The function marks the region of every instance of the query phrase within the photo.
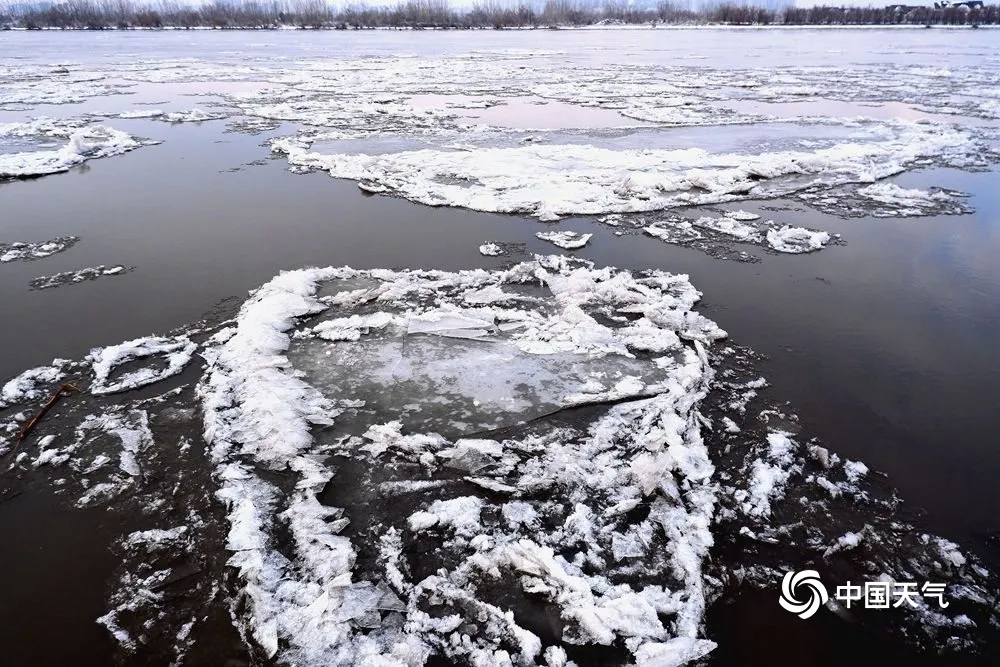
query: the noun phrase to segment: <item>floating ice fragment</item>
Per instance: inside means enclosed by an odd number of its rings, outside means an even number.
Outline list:
[[[57,150],[43,150],[4,154],[0,154],[0,179],[37,177],[66,171],[88,160],[116,156],[150,143],[141,141],[124,132],[101,125],[95,125],[78,129],[55,127],[46,136],[64,136],[67,140],[66,145]]]
[[[409,522],[410,528],[416,532],[435,525],[453,527],[458,535],[470,536],[475,534],[480,526],[480,514],[483,504],[479,498],[474,496],[466,496],[447,500],[435,500],[424,512],[418,512],[411,516]]]
[[[407,328],[409,334],[427,333],[448,336],[477,338],[485,335],[495,327],[493,322],[446,312],[429,312],[409,318]],[[463,335],[463,331],[468,333]]]
[[[830,240],[830,235],[824,231],[816,231],[786,225],[780,228],[768,230],[766,237],[770,247],[779,252],[796,254],[810,252],[822,249]]]
[[[741,210],[726,211],[725,216],[731,219],[744,222],[758,220],[761,216],[757,214],[740,209]]]
[[[64,251],[70,248],[78,242],[80,238],[73,236],[59,237],[48,241],[33,243],[16,242],[8,244],[0,243],[0,263],[16,261],[34,260],[47,257]]]
[[[184,335],[173,338],[155,337],[140,338],[117,345],[92,350],[89,359],[93,362],[94,380],[90,390],[94,394],[103,395],[121,392],[143,387],[179,374],[193,358],[197,345]],[[146,367],[122,373],[115,382],[111,380],[111,375],[118,367],[127,362],[150,359],[157,358],[161,363],[159,367]]]
[[[132,268],[121,265],[108,266],[100,265],[96,267],[86,268],[74,271],[62,272],[49,276],[44,276],[33,279],[30,283],[31,289],[38,290],[54,288],[94,280],[107,276],[115,276],[130,272]]]
[[[118,114],[118,118],[125,119],[140,119],[157,118],[163,116],[165,112],[157,109],[149,109],[147,110],[138,110],[123,112]]]
[[[593,235],[591,234],[581,234],[570,231],[554,231],[550,232],[538,232],[534,235],[539,239],[547,241],[561,248],[569,250],[578,249],[584,247],[589,242]]]
[[[771,499],[782,497],[786,484],[791,476],[794,459],[793,455],[795,444],[784,432],[772,432],[767,435],[768,447],[765,456],[754,461],[751,468],[751,477],[749,481],[749,497],[743,508],[747,514],[758,517],[770,515],[771,509]]]
[[[704,216],[692,221],[693,226],[709,229],[735,238],[742,241],[755,241],[760,236],[757,227],[740,221],[740,218],[727,215],[721,218],[717,218],[709,216]]]
[[[490,242],[479,246],[479,253],[485,256],[500,256],[506,254],[504,248],[497,243],[494,242]]]
[[[193,122],[197,123],[225,118],[227,114],[206,112],[200,109],[193,109],[184,111],[166,113],[162,115],[163,120],[173,123],[182,123]]]
[[[65,374],[60,365],[55,364],[51,366],[43,366],[27,370],[5,383],[0,390],[0,408],[28,400],[34,400],[39,398],[51,387],[56,383],[64,379]]]
[[[710,374],[703,346],[726,334],[692,310],[699,297],[686,278],[658,272],[630,273],[551,256],[495,272],[354,271],[349,269],[312,269],[283,274],[250,295],[230,333],[217,337],[204,353],[212,362],[198,390],[204,408],[206,437],[230,520],[229,549],[248,603],[239,621],[267,653],[277,646],[282,659],[304,665],[363,664],[363,657],[387,652],[424,662],[431,649],[458,663],[473,664],[503,642],[518,660],[531,664],[543,652],[540,639],[518,625],[510,608],[475,588],[480,577],[511,568],[531,576],[525,589],[567,592],[547,600],[571,628],[565,641],[611,643],[622,638],[633,653],[647,643],[698,635],[705,604],[701,567],[711,541],[712,474],[695,413]],[[605,391],[588,400],[624,401],[600,409],[594,422],[501,441],[480,437],[450,440],[419,420],[434,407],[476,429],[479,412],[520,386],[525,405],[510,416],[523,422],[526,410],[559,411],[569,395],[598,377]],[[319,298],[320,282],[377,280],[361,307],[408,319],[408,326],[331,344],[291,334],[301,319],[328,310],[342,319],[357,315],[358,302]],[[422,485],[393,498],[394,511],[371,528],[380,545],[378,561],[335,532],[357,504],[400,487],[382,473],[398,466],[419,466],[429,482],[450,481],[445,485]],[[613,531],[651,539],[652,569],[684,594],[668,605],[662,592],[609,583],[635,576],[597,555],[610,552]],[[376,473],[375,485],[344,510],[320,504],[319,495],[337,472],[319,456],[332,444]],[[363,557],[365,570],[376,568],[406,608],[404,619],[377,618],[368,593],[351,584]],[[415,582],[404,565],[401,533],[426,530],[419,540],[440,542],[442,548],[426,553],[438,573]],[[526,529],[546,548],[542,570],[522,567],[525,554],[508,551]],[[576,544],[592,545],[593,573],[585,578],[577,566],[553,556]],[[630,534],[626,510],[605,513],[644,498],[653,505],[646,525]],[[470,306],[465,298],[493,287],[518,295],[515,301]],[[473,456],[493,463],[459,480],[445,463]],[[490,331],[491,344],[422,334],[439,331]],[[292,492],[282,494],[261,476],[263,468],[285,470]],[[436,595],[455,611],[446,617],[430,616],[421,600]],[[631,465],[639,456],[649,484],[640,489]],[[336,418],[344,400],[360,405],[346,421]],[[469,639],[453,645],[447,637],[466,624]],[[291,538],[280,553],[273,546],[278,531]],[[466,485],[464,496],[448,498],[449,490]],[[336,429],[364,433],[344,440]]]

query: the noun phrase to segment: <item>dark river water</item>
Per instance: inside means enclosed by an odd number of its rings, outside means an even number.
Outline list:
[[[832,450],[887,474],[908,504],[925,512],[925,526],[999,565],[1000,464],[998,390],[1000,370],[1000,178],[995,170],[972,173],[937,169],[904,175],[896,181],[905,187],[943,186],[970,193],[971,215],[901,219],[840,219],[785,200],[743,203],[740,208],[767,213],[761,206],[789,206],[784,221],[841,234],[846,243],[810,255],[765,255],[759,264],[724,261],[638,235],[620,235],[591,219],[573,218],[559,227],[596,235],[590,245],[574,254],[601,264],[685,273],[704,295],[700,310],[728,331],[733,341],[766,356],[759,366],[774,400],[789,401],[805,428]],[[79,358],[95,347],[170,329],[198,319],[226,298],[241,297],[282,270],[311,265],[455,269],[502,266],[509,258],[482,257],[476,249],[487,240],[523,244],[527,252],[550,253],[554,247],[533,237],[541,227],[535,219],[416,205],[398,198],[364,195],[353,182],[318,174],[294,175],[261,144],[268,137],[290,133],[290,125],[257,137],[225,131],[224,121],[174,125],[143,120],[113,120],[115,127],[164,142],[54,176],[0,184],[0,242],[80,236],[73,250],[43,260],[0,264],[0,378],[60,357]],[[661,59],[683,53],[718,67],[752,65],[914,62],[939,65],[943,51],[954,69],[994,51],[997,36],[986,29],[975,36],[950,32],[732,32],[678,31],[628,34],[612,45],[595,33],[475,34],[475,48],[534,48],[562,50],[578,61]],[[431,56],[469,48],[469,35],[370,32],[362,35],[288,34],[0,34],[0,60],[111,62],[134,57],[216,58],[227,63],[250,57],[295,59],[364,49],[369,56],[408,51]],[[0,643],[2,647],[22,633],[38,647],[54,627],[77,627],[59,615],[63,583],[112,567],[99,549],[81,549],[81,559],[68,559],[82,525],[99,530],[100,517],[68,519],[51,509],[42,495],[0,504],[0,592]],[[128,275],[34,292],[27,285],[35,277],[101,264],[135,266]],[[87,646],[103,628],[80,626],[29,664],[101,664],[101,658],[72,660],[72,644]],[[99,616],[95,591],[80,591],[81,603],[69,614],[78,620]],[[40,598],[53,602],[22,615],[22,606]],[[108,106],[108,99],[96,99],[68,112]],[[60,113],[50,104],[27,115]],[[693,130],[677,128],[678,144]],[[730,128],[727,137],[755,131]],[[26,115],[7,112],[0,121]]]

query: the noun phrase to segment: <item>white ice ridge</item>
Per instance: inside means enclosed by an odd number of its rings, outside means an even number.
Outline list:
[[[251,294],[232,327],[216,335],[204,351],[210,366],[198,388],[220,498],[228,505],[230,565],[238,570],[247,612],[240,619],[248,636],[278,662],[304,667],[342,665],[423,665],[433,652],[466,665],[566,664],[564,645],[617,643],[640,665],[682,664],[708,653],[715,645],[702,637],[705,595],[702,565],[713,539],[709,529],[714,507],[713,469],[701,438],[698,408],[712,375],[704,348],[726,333],[692,310],[700,295],[684,277],[656,271],[634,274],[558,257],[538,258],[503,271],[358,271],[347,268],[305,269],[281,274]],[[495,441],[485,439],[450,441],[434,432],[403,433],[399,422],[379,423],[335,452],[360,459],[364,469],[384,473],[388,459],[423,468],[429,476],[383,515],[367,539],[377,540],[379,555],[362,563],[352,541],[341,534],[352,510],[321,505],[318,494],[329,484],[345,484],[320,455],[331,450],[313,438],[314,426],[336,428],[341,405],[354,404],[352,395],[325,396],[292,364],[291,345],[379,346],[387,331],[412,339],[432,333],[432,325],[485,326],[532,354],[622,357],[661,373],[655,392],[636,399],[637,385],[607,390],[598,381],[580,390],[604,401],[625,397],[588,423]],[[499,577],[546,601],[566,624],[562,644],[542,652],[542,640],[517,622],[517,611],[479,587]],[[427,576],[413,576],[404,553],[404,536],[421,530],[450,555]],[[443,467],[477,470],[458,498],[432,479]],[[338,333],[330,343],[291,333],[303,318],[317,315]],[[507,293],[503,300],[469,306],[465,296],[493,291]],[[279,491],[267,469],[289,472],[292,494]],[[497,506],[497,495],[518,497],[519,505]],[[345,285],[331,296],[318,296],[325,284]],[[292,538],[280,552],[275,546],[279,532]],[[539,293],[513,298],[519,288]],[[433,403],[434,395],[406,399]],[[629,518],[641,506],[643,519]]]
[[[92,350],[88,358],[92,363],[94,379],[90,388],[91,394],[104,395],[122,392],[147,386],[178,374],[190,363],[198,346],[184,335],[175,338],[153,337],[140,338],[116,345]],[[146,361],[149,365],[121,373],[116,379],[112,379],[115,370],[128,362]]]
[[[529,214],[543,220],[554,220],[563,216],[652,211],[675,207],[781,196],[818,184],[870,183],[901,172],[917,160],[965,153],[973,147],[968,135],[954,128],[899,122],[874,133],[861,133],[851,140],[815,150],[780,151],[756,154],[711,153],[701,149],[616,150],[585,145],[531,144],[510,148],[481,148],[466,151],[422,150],[376,155],[310,152],[298,138],[273,141],[272,151],[284,154],[295,169],[322,169],[335,177],[352,179],[371,190],[390,193],[427,205],[459,206],[480,211]]]
[[[88,160],[119,155],[151,143],[142,141],[122,131],[102,125],[81,126],[77,123],[62,123],[45,119],[37,119],[28,123],[0,124],[0,137],[9,136],[25,138],[65,139],[66,143],[61,148],[11,153],[0,153],[0,179],[34,177],[63,172]]]

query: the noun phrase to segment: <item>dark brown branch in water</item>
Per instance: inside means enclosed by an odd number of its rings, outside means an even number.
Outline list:
[[[17,449],[39,422],[63,395],[67,395],[71,392],[80,392],[81,390],[71,383],[65,383],[56,391],[45,405],[41,409],[22,429],[20,433],[14,449],[11,453],[15,453]]]

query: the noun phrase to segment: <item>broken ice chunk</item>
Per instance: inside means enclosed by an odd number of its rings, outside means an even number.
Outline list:
[[[490,242],[479,246],[479,252],[484,256],[501,256],[506,254],[506,252],[502,246],[495,242]]]
[[[117,345],[92,350],[88,358],[92,360],[95,377],[90,392],[97,395],[106,395],[135,389],[155,383],[180,373],[192,359],[197,345],[185,336],[180,336],[175,338],[151,337],[137,339]],[[164,368],[146,367],[123,373],[117,381],[109,381],[113,371],[125,362],[161,356],[165,364]]]
[[[578,249],[584,247],[589,242],[593,235],[591,234],[581,234],[571,231],[554,231],[550,232],[538,232],[534,235],[540,239],[551,243],[561,248],[569,250]]]
[[[480,498],[473,496],[466,496],[447,500],[438,500],[433,502],[426,511],[416,512],[409,517],[409,528],[415,532],[421,531],[436,525],[448,526],[454,528],[457,535],[470,536],[474,535],[480,528],[480,513],[484,503]]]
[[[407,334],[428,333],[440,335],[448,335],[458,337],[477,337],[483,335],[493,328],[493,322],[452,313],[432,311],[411,317],[408,322]],[[463,336],[459,333],[464,330],[470,330],[477,333],[467,336]]]
[[[770,247],[779,252],[795,254],[805,253],[820,250],[830,241],[830,235],[824,231],[817,231],[786,225],[780,228],[768,230],[766,237]]]

